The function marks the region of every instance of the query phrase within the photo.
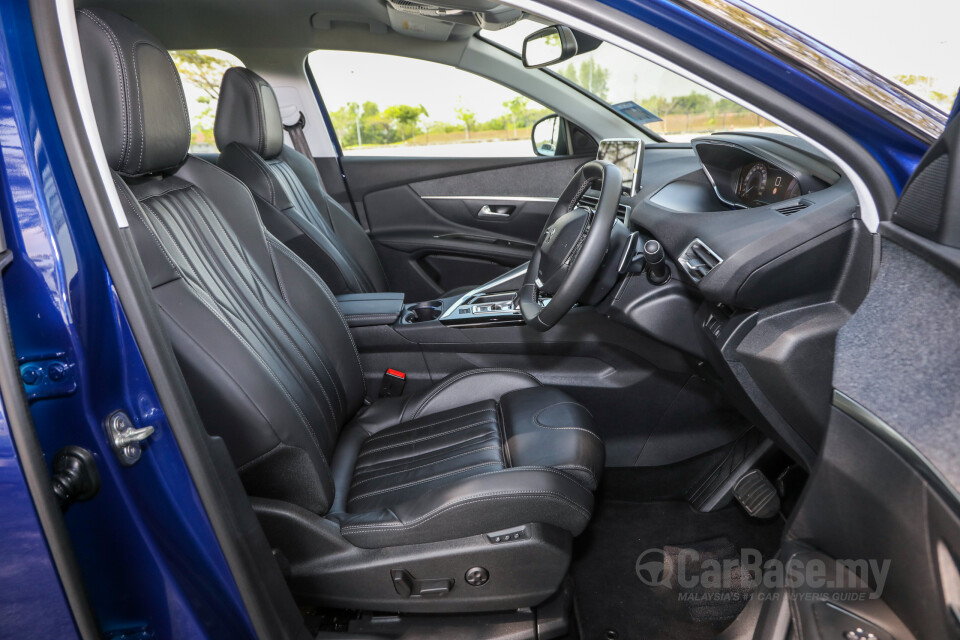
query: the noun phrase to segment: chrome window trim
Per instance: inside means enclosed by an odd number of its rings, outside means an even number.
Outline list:
[[[849,59],[846,65],[839,63],[834,57],[845,57],[841,53],[768,14],[737,0],[673,0],[678,4],[769,53],[788,62],[807,74],[838,89],[843,95],[875,112],[879,108],[888,116],[894,117],[914,134],[930,144],[941,134],[946,125],[947,115],[935,107],[861,64]]]
[[[533,202],[556,203],[559,198],[553,197],[501,196],[470,195],[419,195],[422,200],[468,200],[472,201],[476,200],[491,201],[526,202]]]

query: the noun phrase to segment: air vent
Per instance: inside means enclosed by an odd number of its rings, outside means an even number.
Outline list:
[[[683,252],[678,261],[690,277],[697,283],[723,261],[717,254],[698,238],[692,241]]]
[[[594,212],[596,207],[600,199],[596,196],[585,194],[580,197],[577,204]],[[620,203],[622,204],[618,204],[617,212],[618,219],[625,223],[627,222],[631,210],[630,206]]]
[[[791,215],[808,207],[809,203],[802,200],[790,205],[789,205],[776,209],[780,214],[787,216]]]

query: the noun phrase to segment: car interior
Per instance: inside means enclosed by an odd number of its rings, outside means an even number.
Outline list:
[[[948,222],[921,212],[943,191],[959,124],[947,129],[884,224],[900,241],[879,240],[875,203],[841,150],[782,129],[727,128],[675,142],[543,66],[609,44],[610,34],[487,0],[417,4],[400,0],[166,1],[79,0],[75,16],[87,94],[70,98],[92,106],[94,151],[106,164],[102,188],[116,193],[122,232],[206,433],[230,454],[220,473],[236,473],[258,525],[244,534],[269,549],[261,580],[282,586],[272,597],[294,601],[290,637],[597,638],[873,638],[954,637],[960,577],[953,554],[960,544],[950,481],[931,469],[953,412],[917,409],[902,417],[922,434],[909,445],[878,419],[901,425],[892,397],[936,404],[948,388],[908,389],[887,374],[915,364],[919,378],[952,352],[920,307],[957,288],[956,281],[900,245],[912,241],[951,246]],[[442,64],[507,87],[549,109],[525,156],[460,155],[441,157],[347,153],[324,105],[324,71],[306,60],[313,52],[350,51]],[[655,575],[691,554],[736,563],[745,549],[771,559],[893,558],[885,589],[860,574],[829,596],[789,599],[753,574],[720,586],[669,587]],[[170,50],[222,49],[243,62],[223,72],[214,118],[215,151],[193,152],[187,95]],[[486,36],[524,20],[537,28],[518,52]],[[897,297],[905,286],[921,286],[931,294],[910,307]],[[537,43],[558,47],[538,62]],[[904,356],[907,342],[929,357]],[[935,199],[947,212],[950,194]]]

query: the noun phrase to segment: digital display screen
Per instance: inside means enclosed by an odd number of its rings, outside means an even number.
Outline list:
[[[766,162],[760,161],[746,164],[741,167],[737,185],[737,195],[745,204],[755,207],[778,202],[800,196],[801,190],[799,183],[794,176]]]
[[[616,165],[621,171],[623,180],[622,187],[625,192],[631,196],[635,194],[639,185],[644,145],[643,141],[638,139],[608,139],[600,142],[597,159]]]

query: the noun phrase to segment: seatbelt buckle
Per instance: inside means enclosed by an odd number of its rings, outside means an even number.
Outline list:
[[[379,391],[378,398],[396,397],[402,395],[403,390],[405,383],[406,375],[404,372],[390,368],[385,371],[382,379]]]

